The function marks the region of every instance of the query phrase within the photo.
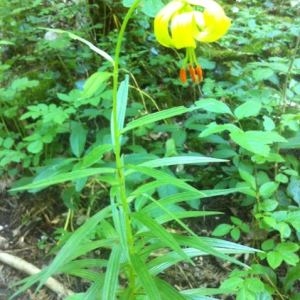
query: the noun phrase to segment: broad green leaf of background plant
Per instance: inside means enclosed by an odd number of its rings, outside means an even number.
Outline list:
[[[294,177],[292,177],[288,186],[288,192],[289,194],[296,203],[300,206],[300,179],[298,179]]]
[[[163,2],[160,0],[141,0],[141,4],[140,2],[142,12],[146,14],[146,15],[150,17],[154,17],[163,6]],[[123,0],[123,4],[125,7],[129,7],[133,4],[134,0]]]
[[[196,101],[195,104],[197,107],[205,110],[209,112],[224,114],[228,114],[232,115],[232,113],[229,107],[223,102],[219,101],[215,99],[201,99],[203,100]]]
[[[70,144],[72,152],[76,157],[80,157],[83,151],[84,151],[87,135],[88,132],[83,126],[80,122],[73,121],[72,120],[71,125]]]
[[[213,134],[218,133],[220,133],[224,131],[235,132],[241,132],[243,131],[233,124],[224,124],[220,125],[215,122],[212,122],[203,130],[199,136],[200,137],[206,137]]]
[[[238,118],[236,119],[240,120],[244,118],[257,116],[259,113],[262,107],[261,103],[257,101],[248,101],[239,106],[234,110],[234,115]]]
[[[89,98],[93,96],[101,89],[103,84],[106,84],[107,80],[111,77],[112,74],[108,72],[102,72],[98,71],[91,75],[86,81],[84,85],[83,90],[81,96],[81,98]]]
[[[276,191],[278,187],[278,183],[271,181],[263,184],[259,189],[259,193],[262,197],[266,199],[267,198],[271,197],[275,191]]]
[[[286,140],[276,132],[253,131],[244,131],[246,132],[239,130],[241,131],[235,131],[230,133],[230,136],[234,142],[241,146],[243,148],[253,153],[266,157],[270,154],[270,150],[269,144],[272,144],[278,142],[285,142]]]

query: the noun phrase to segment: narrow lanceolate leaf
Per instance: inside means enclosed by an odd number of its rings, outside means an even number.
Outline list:
[[[181,202],[186,202],[192,200],[199,199],[200,197],[198,193],[189,191],[185,191],[185,192],[178,193],[159,199],[159,205],[164,207],[168,208],[169,205]],[[157,203],[156,202],[152,202],[143,208],[142,211],[144,213],[151,214],[151,212],[159,207]],[[135,193],[135,192],[136,191],[132,192]]]
[[[113,64],[114,64],[114,60],[113,59],[109,54],[102,50],[97,47],[90,42],[68,31],[60,30],[62,29],[45,28],[41,27],[41,29],[44,29],[48,31],[52,31],[52,32],[68,34],[69,37],[74,40],[78,40],[83,43],[85,44],[93,51],[104,58],[105,59]]]
[[[202,217],[215,215],[222,214],[222,213],[214,211],[180,211],[178,212],[170,212],[169,214],[167,213],[157,218],[158,223],[162,224],[170,221],[188,218],[197,217]]]
[[[77,170],[65,173],[63,173],[47,178],[19,187],[11,189],[11,191],[16,191],[27,190],[31,189],[44,188],[55,184],[62,183],[68,181],[72,181],[78,179],[87,177],[95,175],[102,174],[114,173],[116,169],[110,168],[88,168],[90,169]]]
[[[183,236],[177,235],[173,238],[175,238],[177,242],[178,243],[182,246],[185,246],[195,248],[207,253],[208,254],[218,257],[226,261],[230,261],[231,262],[240,265],[244,267],[247,267],[247,265],[243,263],[242,263],[236,259],[225,254],[219,249],[216,249],[207,243],[203,238],[192,236]]]
[[[222,162],[226,162],[227,160],[220,159],[208,157],[200,156],[176,156],[174,157],[168,157],[151,160],[143,163],[138,166],[142,166],[151,167],[153,168],[167,166],[183,164],[204,164]]]
[[[122,130],[124,126],[125,117],[128,98],[129,77],[127,74],[125,78],[122,82],[121,81],[117,94],[117,108],[118,122],[119,130]]]
[[[143,288],[148,297],[148,299],[152,299],[159,300],[161,299],[160,293],[154,281],[152,276],[147,268],[145,264],[138,255],[132,253],[131,258],[131,262],[132,266],[134,269]],[[102,298],[105,299],[115,299],[113,298]]]
[[[188,256],[186,255],[172,235],[162,226],[153,219],[151,218],[147,215],[139,212],[140,213],[135,213],[133,214],[133,218],[135,219],[145,226],[151,233],[163,242],[164,242],[165,246],[170,248],[177,252],[183,259],[190,260]]]
[[[128,123],[122,131],[122,133],[124,133],[135,128],[149,124],[162,120],[180,115],[188,112],[192,110],[183,106],[178,106],[180,107],[175,107],[161,111],[150,114],[147,115],[139,118]]]
[[[124,125],[127,104],[128,98],[128,94],[129,78],[127,74],[125,78],[122,82],[121,82],[117,92],[117,104],[116,108],[117,112],[117,129],[116,131],[115,124],[114,115],[114,111],[112,111],[111,116],[110,126],[111,130],[111,136],[113,137],[117,135],[120,138],[119,132],[123,129]],[[114,140],[112,137],[112,141]]]
[[[122,249],[120,246],[116,246],[112,248],[112,249],[107,266],[106,271],[102,293],[102,299],[116,299],[116,294],[118,286],[118,282],[119,272],[122,254]]]
[[[197,193],[200,196],[205,196],[205,194],[188,184],[181,179],[179,179],[166,173],[166,172],[143,166],[127,165],[127,169],[130,169],[126,172],[126,176],[130,174],[134,171],[147,175],[150,177],[167,182],[171,185],[173,185],[179,188]]]

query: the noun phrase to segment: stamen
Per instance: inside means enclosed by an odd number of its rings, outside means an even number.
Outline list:
[[[202,69],[200,65],[198,65],[195,67],[195,71],[198,77],[198,82],[204,81],[203,80],[203,73]]]
[[[197,80],[195,70],[193,66],[191,65],[189,65],[189,71],[191,78],[193,82],[197,82]]]
[[[182,83],[186,83],[187,79],[186,70],[185,68],[181,68],[180,71],[179,76]]]

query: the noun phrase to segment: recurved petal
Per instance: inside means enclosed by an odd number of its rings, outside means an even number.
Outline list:
[[[198,30],[195,22],[193,18],[193,12],[186,12],[175,15],[172,19],[171,22],[171,28],[172,42],[174,46],[178,49],[183,48],[196,48],[195,34],[196,36],[198,31]]]
[[[190,2],[197,3],[202,3],[198,4],[204,7],[203,17],[204,19],[204,26],[203,30],[198,33],[195,38],[199,41],[204,42],[213,42],[217,40],[223,36],[228,30],[231,24],[231,20],[226,15],[223,9],[219,4],[212,0],[187,0]]]
[[[170,22],[174,14],[179,11],[185,5],[183,1],[179,0],[173,0],[161,9],[156,16],[154,20],[154,33],[156,38],[159,43],[166,47],[174,47],[173,40],[172,42],[172,38],[170,35],[170,29],[169,31]]]

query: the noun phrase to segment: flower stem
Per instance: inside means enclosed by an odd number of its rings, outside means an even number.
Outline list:
[[[119,32],[116,46],[115,51],[114,61],[113,80],[113,96],[112,119],[113,126],[112,137],[114,148],[115,159],[116,167],[116,177],[118,184],[116,199],[118,206],[122,207],[124,215],[125,223],[126,240],[128,248],[129,253],[126,254],[130,257],[130,254],[134,252],[134,243],[131,222],[130,209],[129,205],[127,201],[126,188],[126,184],[124,172],[124,167],[122,158],[121,139],[121,133],[119,128],[118,111],[118,101],[117,96],[119,81],[119,70],[120,54],[125,31],[127,25],[134,12],[140,1],[141,0],[135,0],[134,2],[128,11],[124,19]],[[130,268],[128,276],[129,281],[129,285],[132,289],[134,286],[134,278],[135,276],[133,270]]]

